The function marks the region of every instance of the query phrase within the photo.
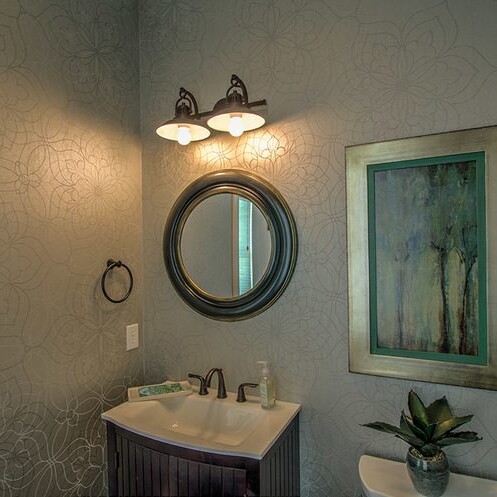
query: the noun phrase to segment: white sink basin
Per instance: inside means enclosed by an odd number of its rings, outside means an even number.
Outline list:
[[[196,392],[191,395],[138,402],[126,402],[102,414],[102,418],[130,431],[152,439],[188,448],[221,454],[242,456],[257,459],[261,459],[300,410],[300,404],[278,401],[273,409],[262,409],[257,397],[247,396],[247,403],[236,403],[236,394],[229,392],[227,399],[216,399],[216,391],[211,391],[208,396],[199,396]]]

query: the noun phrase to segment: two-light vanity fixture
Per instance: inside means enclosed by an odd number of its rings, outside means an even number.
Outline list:
[[[179,97],[175,105],[175,117],[157,128],[156,133],[163,138],[176,141],[182,145],[186,145],[193,141],[198,141],[208,138],[211,133],[209,128],[219,131],[228,132],[235,137],[241,136],[244,132],[256,129],[265,124],[265,119],[257,112],[251,109],[267,105],[265,99],[252,102],[249,102],[246,86],[238,76],[232,75],[231,84],[226,93],[226,97],[217,102],[212,111],[199,113],[196,100],[192,93],[184,88],[180,88]]]

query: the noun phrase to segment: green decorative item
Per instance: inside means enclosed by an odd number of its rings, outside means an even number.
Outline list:
[[[140,387],[138,391],[139,397],[143,397],[154,396],[163,394],[170,393],[182,392],[184,389],[180,383],[172,383],[170,384],[164,384],[152,385]]]
[[[482,439],[474,431],[453,431],[471,420],[473,415],[458,417],[454,416],[447,401],[445,396],[435,401],[426,408],[417,394],[411,389],[408,398],[409,416],[402,410],[399,427],[383,422],[365,423],[364,426],[386,433],[390,433],[410,444],[406,462],[409,475],[414,486],[420,494],[430,497],[438,497],[443,494],[448,483],[449,477],[449,470],[447,460],[443,448],[451,445],[474,442]]]

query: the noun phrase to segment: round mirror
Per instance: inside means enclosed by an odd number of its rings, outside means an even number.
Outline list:
[[[206,175],[193,182],[179,197],[173,207],[167,221],[164,234],[164,256],[167,271],[175,289],[188,305],[205,316],[216,319],[232,321],[245,319],[261,312],[272,304],[286,288],[294,269],[297,255],[297,237],[295,223],[288,206],[277,190],[257,176],[242,171],[226,170]]]

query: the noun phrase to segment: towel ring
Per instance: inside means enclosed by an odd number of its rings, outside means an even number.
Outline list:
[[[104,295],[106,299],[113,303],[119,303],[124,302],[128,298],[131,293],[133,286],[133,277],[131,271],[127,265],[120,260],[116,261],[110,258],[107,262],[107,267],[102,276],[101,281],[101,287]],[[116,267],[123,267],[128,273],[130,282],[128,291],[124,297],[120,299],[114,299],[110,297],[106,290],[105,284],[106,278],[109,272]]]

